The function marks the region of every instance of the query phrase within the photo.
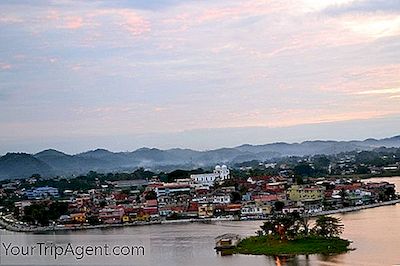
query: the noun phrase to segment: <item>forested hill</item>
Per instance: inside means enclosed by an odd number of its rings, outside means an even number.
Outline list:
[[[83,174],[89,171],[107,172],[124,171],[130,171],[139,167],[149,168],[155,170],[171,170],[179,167],[191,169],[210,166],[219,163],[231,164],[254,160],[264,161],[269,159],[290,156],[300,156],[320,154],[331,155],[351,151],[372,150],[379,147],[400,147],[400,136],[382,139],[368,139],[361,141],[307,141],[300,143],[287,143],[281,142],[262,145],[253,145],[247,144],[231,148],[223,148],[205,151],[199,151],[179,148],[164,150],[153,148],[143,148],[130,152],[113,152],[103,149],[97,149],[78,154],[71,155],[52,149],[45,150],[36,154],[16,153],[8,153],[0,158],[0,179],[27,177],[33,174],[39,174],[43,176],[64,175],[74,175]]]

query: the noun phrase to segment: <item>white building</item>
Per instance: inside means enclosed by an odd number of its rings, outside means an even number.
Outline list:
[[[162,185],[164,186],[158,187],[155,190],[157,197],[174,194],[190,193],[190,185],[186,184],[173,183],[169,183],[167,184]]]
[[[277,165],[277,163],[266,163],[265,166],[265,168],[270,168],[275,169],[275,168]]]
[[[231,199],[230,195],[214,195],[212,199],[212,203],[217,204],[229,204],[231,203]]]
[[[222,165],[222,166],[217,165],[214,170],[213,173],[199,174],[192,174],[191,176],[191,180],[195,183],[206,185],[213,185],[215,181],[221,181],[225,180],[230,179],[230,171],[226,165]]]
[[[40,187],[34,188],[30,190],[26,190],[24,193],[25,196],[29,199],[40,199],[48,197],[59,197],[59,193],[57,188],[45,186],[46,187]]]

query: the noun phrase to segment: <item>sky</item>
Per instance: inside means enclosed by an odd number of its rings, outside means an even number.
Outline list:
[[[0,5],[0,155],[10,151],[36,152],[48,148],[55,148],[72,154],[100,147],[115,151],[133,150],[142,146],[164,148],[179,147],[203,150],[249,143],[258,144],[280,141],[301,141],[315,139],[355,139],[388,137],[400,134],[400,0],[365,0],[361,1],[339,0],[289,0],[285,1],[263,0],[161,0],[157,1],[139,0],[57,0],[1,0]]]

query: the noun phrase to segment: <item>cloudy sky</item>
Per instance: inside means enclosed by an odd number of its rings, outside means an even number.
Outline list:
[[[184,147],[204,149],[248,143],[266,143],[274,141],[300,141],[310,139],[354,139],[391,136],[400,133],[400,0],[333,1],[313,0],[290,0],[286,1],[262,0],[161,0],[157,1],[139,0],[58,0],[1,0],[0,5],[0,152],[17,151],[35,152],[50,147],[73,153],[99,147],[115,150],[130,150],[143,146],[166,148],[171,147]]]

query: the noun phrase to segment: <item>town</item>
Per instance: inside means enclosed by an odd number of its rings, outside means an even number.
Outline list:
[[[30,178],[2,181],[0,190],[1,222],[3,226],[9,226],[14,230],[34,230],[39,227],[43,228],[64,229],[82,227],[130,224],[139,224],[194,219],[200,220],[213,219],[247,220],[256,219],[264,219],[276,213],[290,213],[297,212],[304,215],[313,215],[327,211],[392,201],[397,199],[395,185],[387,182],[364,182],[355,175],[359,169],[371,171],[391,171],[399,169],[399,162],[395,154],[390,157],[390,166],[359,165],[360,154],[365,157],[365,151],[354,155],[344,154],[336,157],[335,162],[325,156],[320,155],[304,158],[288,158],[284,161],[274,163],[268,162],[251,162],[235,165],[232,169],[225,165],[216,165],[212,171],[197,170],[178,170],[168,173],[157,173],[141,168],[131,173],[114,173],[105,174],[90,172],[86,175],[70,178],[60,177],[48,179],[33,174]],[[381,160],[388,160],[388,155],[381,155]],[[338,175],[331,175],[340,171]]]

